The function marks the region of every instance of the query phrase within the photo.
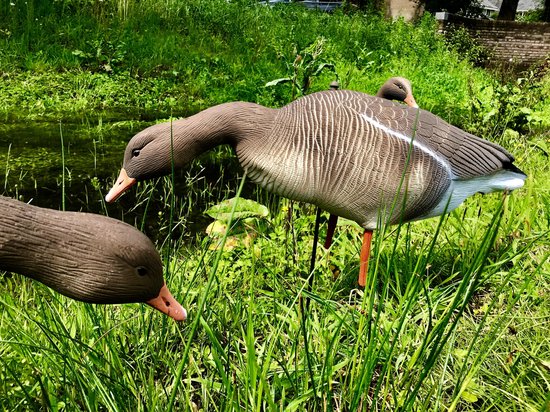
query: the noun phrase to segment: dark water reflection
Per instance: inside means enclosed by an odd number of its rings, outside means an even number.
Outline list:
[[[142,189],[153,185],[143,185],[130,191],[114,204],[106,205],[103,199],[117,175],[120,168],[124,149],[128,140],[137,132],[153,123],[133,120],[104,120],[100,118],[83,118],[77,120],[54,122],[0,123],[0,193],[35,205],[57,209],[62,209],[62,182],[65,181],[65,210],[80,211],[105,214],[143,228],[144,232],[154,238],[166,235],[169,210],[166,180],[161,179],[155,187],[151,201],[147,202],[149,194]],[[227,197],[238,186],[239,166],[228,148],[221,148],[212,154],[202,156],[187,169],[178,173],[175,178],[178,201],[175,210],[175,218],[186,220],[173,236],[180,236],[182,231],[189,236],[202,229],[210,220],[202,214],[207,205]],[[63,177],[62,140],[65,150],[65,174]],[[255,188],[249,184],[246,190],[251,196]]]

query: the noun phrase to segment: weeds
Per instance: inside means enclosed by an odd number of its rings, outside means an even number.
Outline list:
[[[286,104],[290,99],[284,88],[263,88],[272,79],[291,78],[294,90],[289,96],[326,89],[328,83],[337,75],[342,87],[372,93],[390,76],[399,74],[410,78],[416,94],[424,107],[457,124],[470,111],[468,84],[473,80],[481,85],[490,82],[487,75],[460,61],[436,33],[434,19],[426,17],[414,28],[403,22],[388,23],[375,15],[310,12],[296,5],[269,7],[258,3],[192,0],[183,5],[172,2],[134,2],[126,4],[122,19],[117,2],[88,3],[56,2],[48,7],[42,4],[33,6],[33,18],[39,22],[31,26],[32,46],[23,40],[27,35],[20,21],[28,21],[21,2],[5,10],[8,17],[0,28],[10,32],[9,36],[0,36],[0,71],[5,74],[0,89],[0,113],[19,118],[38,118],[93,110],[126,111],[156,118],[186,115],[215,104],[235,100],[253,101],[270,106]],[[440,102],[453,102],[451,109]]]

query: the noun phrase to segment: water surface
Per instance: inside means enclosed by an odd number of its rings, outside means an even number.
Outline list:
[[[65,210],[80,211],[105,214],[125,221],[141,228],[149,235],[154,237],[168,224],[170,193],[166,187],[167,179],[157,180],[155,195],[150,201],[144,190],[145,185],[132,189],[116,203],[106,205],[103,199],[120,170],[125,146],[133,135],[155,122],[119,119],[84,118],[75,120],[64,120],[57,122],[16,122],[0,124],[0,193],[39,206],[62,210],[63,186],[65,181]],[[239,166],[227,147],[208,156],[202,156],[198,161],[175,176],[177,194],[179,198],[175,216],[176,221],[184,219],[185,223],[179,230],[200,231],[209,221],[202,213],[207,204],[220,200],[238,186]]]

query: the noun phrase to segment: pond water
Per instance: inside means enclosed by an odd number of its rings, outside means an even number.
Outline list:
[[[0,124],[0,193],[38,206],[62,209],[62,183],[65,182],[65,210],[106,214],[142,228],[146,234],[154,238],[160,235],[167,224],[169,209],[168,178],[158,180],[153,191],[145,190],[154,184],[142,184],[128,192],[115,203],[106,205],[103,199],[119,172],[126,144],[134,134],[153,123],[146,121],[94,118],[83,118],[75,120],[54,122],[29,121],[25,123],[9,122]],[[207,205],[221,200],[237,188],[240,169],[229,148],[222,147],[210,154],[202,156],[188,168],[177,173],[175,180],[179,203],[176,207],[175,220],[186,220],[183,229],[191,236],[205,227],[210,219],[202,214]],[[148,201],[149,193],[156,193],[154,201]],[[63,169],[62,140],[65,160]],[[248,187],[247,193],[255,189]]]
[[[109,178],[120,165],[125,143],[128,137],[140,127],[136,122],[116,122],[104,124],[99,118],[93,122],[86,119],[78,121],[10,123],[0,124],[0,166],[0,181],[4,195],[18,198],[24,201],[32,200],[33,204],[55,208],[59,208],[61,203],[63,172],[62,139],[65,153],[65,170],[66,202],[68,210],[99,211],[98,201],[100,196],[98,184]],[[81,195],[87,193],[87,198]]]

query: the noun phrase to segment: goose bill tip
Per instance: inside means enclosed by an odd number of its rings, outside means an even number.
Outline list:
[[[166,285],[165,283],[161,288],[158,295],[156,297],[146,301],[146,305],[147,304],[165,314],[173,319],[177,321],[184,321],[187,317],[187,313],[185,309],[179,304],[172,295]]]
[[[105,197],[105,202],[110,203],[116,201],[120,196],[137,182],[135,178],[129,177],[125,169],[122,168],[118,177],[115,183],[111,189]]]
[[[419,108],[419,107],[415,100],[413,96],[409,94],[404,100],[407,105],[413,108]]]

